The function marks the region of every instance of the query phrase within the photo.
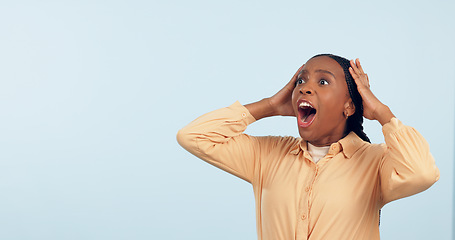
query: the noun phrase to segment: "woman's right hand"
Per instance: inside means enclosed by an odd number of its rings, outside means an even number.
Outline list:
[[[295,116],[295,114],[294,110],[292,106],[292,94],[294,90],[295,86],[296,79],[299,73],[303,67],[305,65],[302,65],[297,71],[291,79],[281,90],[271,97],[269,98],[270,106],[273,108],[276,115],[287,116]]]
[[[270,98],[266,98],[260,101],[253,103],[245,105],[245,106],[257,121],[258,120],[265,117],[282,115],[280,116],[296,116],[292,107],[292,93],[295,87],[295,82],[298,75],[304,65],[302,65],[297,71],[288,83],[278,92]]]

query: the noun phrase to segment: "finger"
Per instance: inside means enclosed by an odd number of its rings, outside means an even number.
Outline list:
[[[351,66],[349,69],[349,70],[351,74],[351,75],[355,81],[357,83],[359,79],[359,76]]]
[[[360,75],[360,72],[354,60],[351,60],[350,62],[351,66],[356,74],[359,75]]]
[[[355,78],[359,76],[356,74],[354,69],[352,68],[354,67],[349,67],[349,71],[352,77]]]
[[[361,88],[363,86],[368,86],[369,88],[369,84],[367,80],[366,82],[366,78],[361,78],[358,74],[357,75],[354,71],[352,67],[350,67],[349,70],[358,88]]]
[[[352,60],[350,60],[350,64],[354,71],[355,67],[356,68],[358,67],[356,66],[354,61]]]
[[[304,64],[300,67],[299,68],[290,80],[286,86],[288,87],[289,85],[289,89],[293,89],[295,87],[297,78],[302,69],[303,69],[304,65]]]
[[[367,86],[370,87],[369,78],[367,73],[366,75],[365,73],[366,77]]]
[[[364,73],[364,71],[360,63],[360,61],[358,57],[356,60],[356,64],[361,73]]]
[[[300,67],[299,68],[294,75],[292,79],[295,79],[296,78],[303,68],[305,64],[304,64]]]

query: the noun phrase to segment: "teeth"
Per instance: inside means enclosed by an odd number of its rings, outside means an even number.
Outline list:
[[[307,102],[301,102],[299,106],[301,108],[307,107],[314,108]]]

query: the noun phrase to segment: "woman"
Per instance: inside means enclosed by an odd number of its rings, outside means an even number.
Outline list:
[[[378,100],[370,90],[368,76],[364,72],[358,59],[350,61],[338,56],[325,54],[313,57],[299,69],[288,84],[272,97],[243,106],[237,102],[228,107],[203,115],[178,132],[177,138],[179,143],[191,153],[204,160],[251,183],[255,193],[258,239],[282,240],[289,239],[347,239],[352,240],[379,239],[379,211],[388,202],[418,193],[426,189],[439,179],[439,172],[429,151],[429,146],[423,137],[414,129],[403,125],[392,113],[389,108]],[[255,121],[269,116],[295,116],[301,138],[272,136],[262,137],[249,136],[243,133],[247,126]],[[371,144],[362,127],[363,117],[381,123],[386,144]]]

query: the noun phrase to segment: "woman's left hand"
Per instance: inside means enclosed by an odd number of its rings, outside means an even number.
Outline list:
[[[368,75],[364,72],[359,60],[359,59],[354,60],[350,61],[351,66],[349,70],[356,83],[359,92],[362,98],[363,102],[363,113],[364,117],[370,120],[377,120],[383,125],[389,122],[394,115],[387,106],[382,103],[372,92],[370,88],[369,80]]]

